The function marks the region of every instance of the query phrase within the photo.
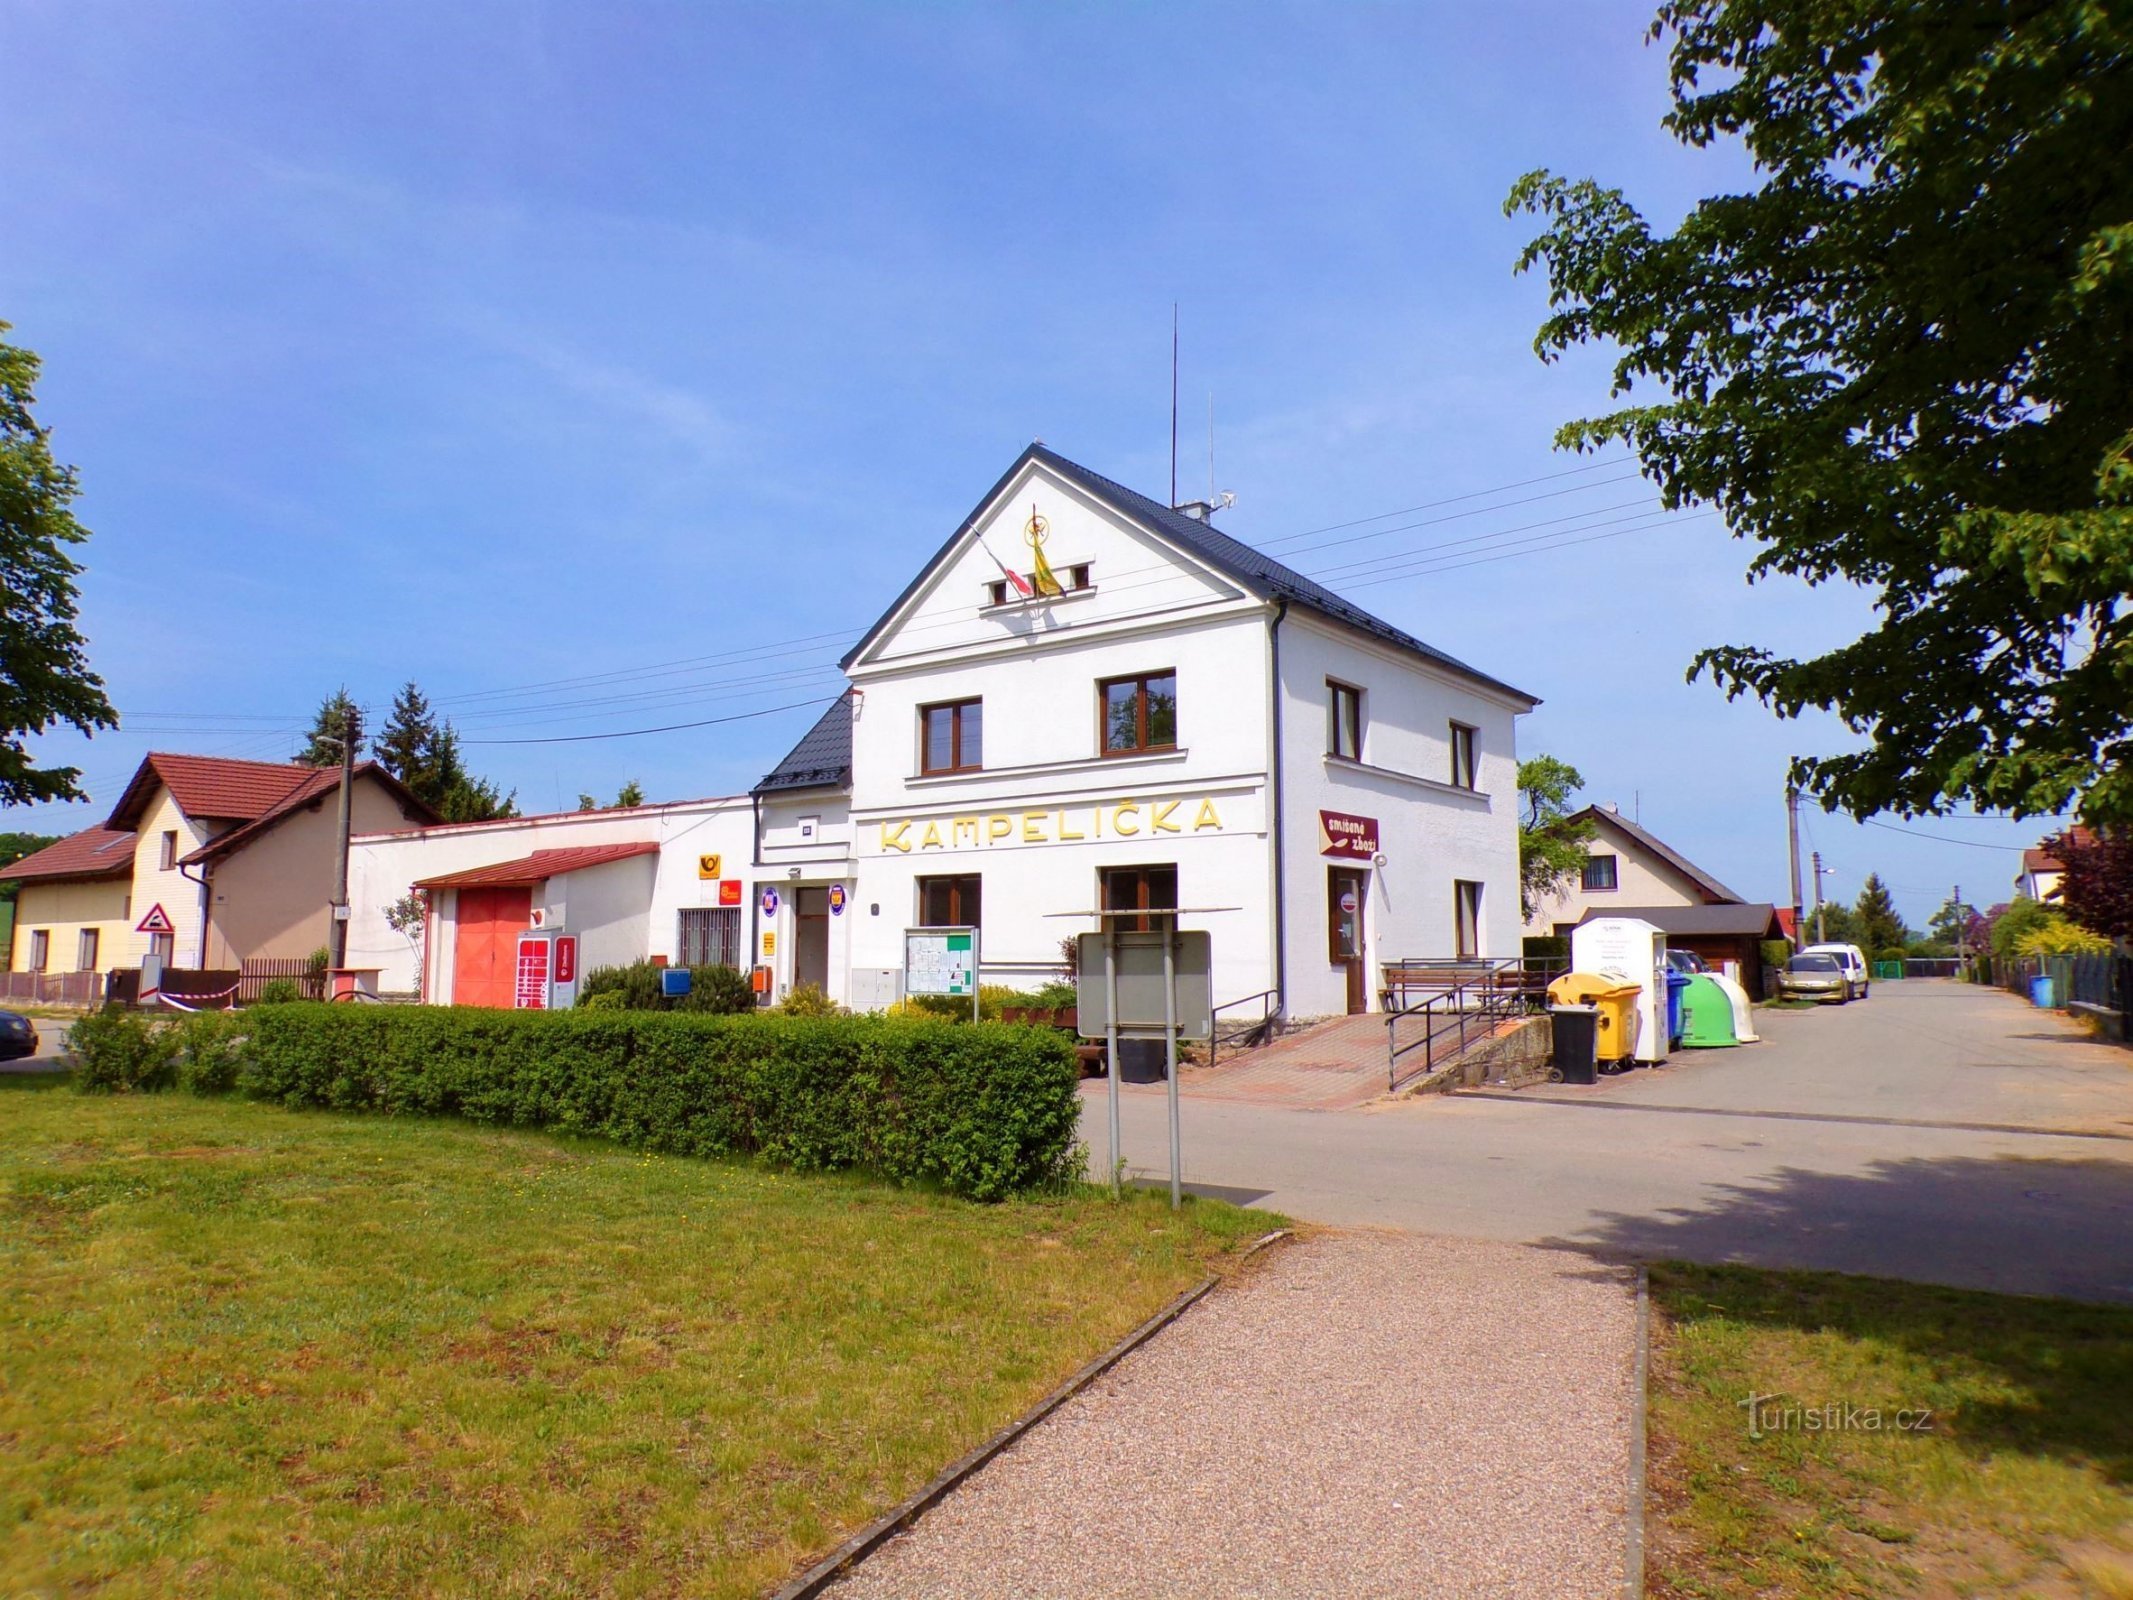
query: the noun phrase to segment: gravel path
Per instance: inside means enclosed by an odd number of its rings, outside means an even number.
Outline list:
[[[1193,1597],[1616,1597],[1623,1584],[1634,1303],[1630,1275],[1573,1255],[1481,1241],[1357,1232],[1281,1247],[1237,1283],[1226,1285],[1053,1415],[829,1591],[836,1600],[1115,1600]]]

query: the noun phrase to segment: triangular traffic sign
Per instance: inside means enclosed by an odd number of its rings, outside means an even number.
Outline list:
[[[137,925],[136,931],[153,934],[171,934],[175,932],[174,923],[159,902],[154,905]]]

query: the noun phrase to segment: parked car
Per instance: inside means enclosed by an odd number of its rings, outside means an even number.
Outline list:
[[[10,1011],[0,1011],[0,1060],[12,1060],[36,1055],[39,1048],[39,1037],[33,1021],[24,1015]]]
[[[1820,1001],[1833,1000],[1843,1005],[1852,998],[1851,982],[1842,964],[1834,954],[1826,952],[1804,952],[1790,958],[1778,979],[1779,995],[1788,998]]]
[[[1665,953],[1667,962],[1671,970],[1692,975],[1705,973],[1709,970],[1699,955],[1692,951],[1682,949],[1668,948]]]
[[[1844,970],[1853,996],[1864,998],[1870,993],[1871,968],[1861,948],[1853,944],[1823,943],[1804,947],[1801,954],[1826,954],[1835,957]]]

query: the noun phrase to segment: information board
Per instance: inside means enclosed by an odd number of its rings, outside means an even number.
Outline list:
[[[905,993],[969,997],[976,993],[978,940],[976,928],[906,929]]]

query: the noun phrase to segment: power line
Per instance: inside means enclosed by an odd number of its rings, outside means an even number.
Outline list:
[[[463,740],[466,745],[514,745],[580,742],[632,737],[698,728],[766,716],[802,707],[828,704],[839,696],[824,696],[816,699],[722,717],[659,727],[609,732],[526,738]]]
[[[1265,548],[1322,533],[1335,532],[1373,522],[1440,507],[1511,490],[1622,465],[1622,460],[1598,461],[1557,473],[1547,474],[1487,489],[1304,531],[1270,540]]]
[[[1946,844],[1962,847],[2021,853],[2034,846],[2000,845],[1968,840],[1959,840],[1883,822],[1873,819],[1857,819],[1866,825]]]

